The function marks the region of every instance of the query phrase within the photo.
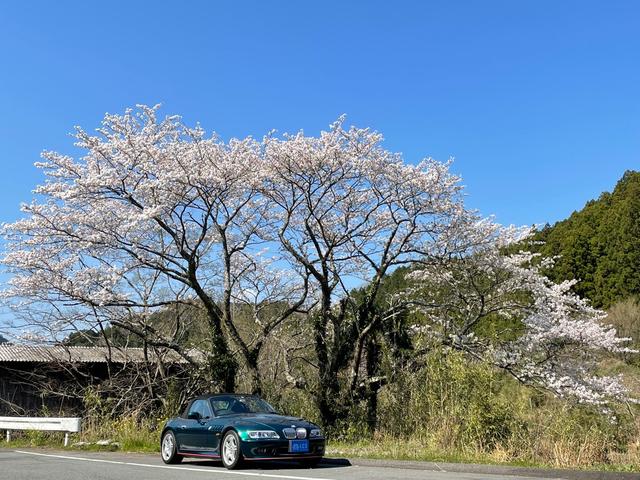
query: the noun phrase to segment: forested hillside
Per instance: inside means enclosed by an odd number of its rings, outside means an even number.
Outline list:
[[[548,274],[555,281],[574,279],[580,280],[574,287],[574,291],[581,296],[589,298],[596,307],[607,308],[619,301],[640,294],[640,172],[630,170],[625,173],[611,193],[605,192],[596,200],[589,201],[582,210],[574,212],[570,217],[551,226],[547,225],[534,238],[545,243],[535,248],[546,256],[558,256],[554,266]]]

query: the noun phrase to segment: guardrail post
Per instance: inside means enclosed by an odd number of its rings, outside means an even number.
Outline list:
[[[6,430],[6,441],[7,443],[10,442],[11,438],[11,432],[10,430]]]
[[[65,432],[64,443],[64,447],[68,447],[69,443],[69,433],[67,432]]]

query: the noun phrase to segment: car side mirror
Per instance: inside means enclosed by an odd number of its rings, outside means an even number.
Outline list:
[[[200,420],[201,416],[199,412],[190,412],[187,417],[189,419],[196,420]]]

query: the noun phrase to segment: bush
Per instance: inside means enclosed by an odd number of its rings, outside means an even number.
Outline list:
[[[525,387],[504,373],[481,363],[470,361],[458,352],[434,353],[427,358],[423,368],[412,374],[404,374],[380,393],[378,430],[372,435],[368,434],[365,423],[356,420],[365,418],[363,412],[354,411],[348,424],[344,424],[340,435],[332,437],[332,451],[337,454],[449,461],[498,462],[559,467],[590,467],[607,468],[614,463],[618,469],[636,469],[640,461],[639,423],[628,412],[605,416],[597,408],[583,405],[573,405],[542,392]]]
[[[488,448],[506,439],[518,425],[511,405],[498,393],[504,378],[486,365],[467,361],[463,355],[456,352],[442,353],[430,354],[423,369],[413,374],[403,374],[388,388],[381,392],[379,430],[383,434],[400,435],[412,434],[427,439],[434,444],[450,448],[463,449],[470,445]]]

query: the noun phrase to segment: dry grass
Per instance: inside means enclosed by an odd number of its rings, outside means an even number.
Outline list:
[[[330,456],[445,462],[484,463],[574,469],[586,469],[640,472],[640,447],[638,443],[633,444],[625,451],[606,452],[603,443],[596,438],[584,442],[573,439],[552,440],[548,438],[532,439],[525,450],[521,443],[499,444],[488,450],[472,445],[462,449],[444,448],[432,439],[419,437],[399,438],[389,436],[355,442],[330,442],[327,451]]]

